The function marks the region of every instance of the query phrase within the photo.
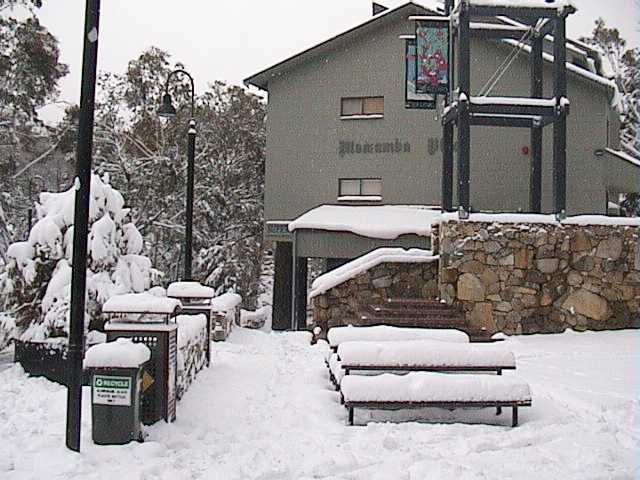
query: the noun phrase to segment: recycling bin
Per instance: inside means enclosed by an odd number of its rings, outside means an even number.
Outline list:
[[[142,372],[142,366],[135,368],[97,368],[91,369],[92,428],[92,440],[99,445],[116,445],[125,444],[135,440],[143,441],[140,413],[140,407]]]
[[[126,339],[119,339],[114,342],[99,344],[88,349],[85,355],[84,366],[90,373],[92,413],[92,436],[94,443],[101,445],[121,445],[135,440],[143,441],[140,413],[140,405],[143,371],[151,355],[149,348],[143,345],[137,345]]]

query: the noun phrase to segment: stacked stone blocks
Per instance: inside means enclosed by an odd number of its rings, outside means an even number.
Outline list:
[[[568,328],[579,330],[596,330],[638,327],[640,322],[640,254],[638,250],[638,228],[612,225],[534,224],[522,224],[448,221],[439,227],[440,250],[439,277],[440,298],[463,311],[470,325],[490,333],[501,331],[508,334],[561,332]]]

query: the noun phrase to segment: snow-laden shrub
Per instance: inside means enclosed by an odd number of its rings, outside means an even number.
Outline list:
[[[75,188],[59,193],[41,193],[36,208],[38,221],[33,225],[27,241],[12,243],[6,251],[7,263],[5,272],[0,278],[0,290],[15,321],[14,334],[24,340],[40,341],[49,338],[67,336],[69,327],[70,293],[73,247],[73,231]],[[120,193],[109,185],[108,179],[92,175],[88,242],[86,323],[101,324],[101,305],[113,295],[128,293],[138,293],[150,288],[160,273],[152,268],[150,260],[141,254],[145,243],[135,225],[128,220],[129,209],[124,208],[124,199]],[[0,349],[7,333],[0,332]]]

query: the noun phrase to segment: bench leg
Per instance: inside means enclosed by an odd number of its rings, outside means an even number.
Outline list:
[[[349,417],[349,425],[353,426],[354,424],[354,408],[351,406],[348,407],[349,411],[348,415]]]
[[[514,427],[518,426],[518,408],[517,406],[513,406],[512,409],[512,427]]]
[[[502,413],[502,407],[497,407],[496,411],[496,415],[501,415]],[[502,375],[502,370],[500,369],[497,370],[497,375],[500,376]]]

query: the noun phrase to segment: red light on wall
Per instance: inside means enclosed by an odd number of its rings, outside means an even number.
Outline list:
[[[523,156],[528,156],[530,154],[530,150],[529,146],[524,146],[521,148],[521,152]]]

